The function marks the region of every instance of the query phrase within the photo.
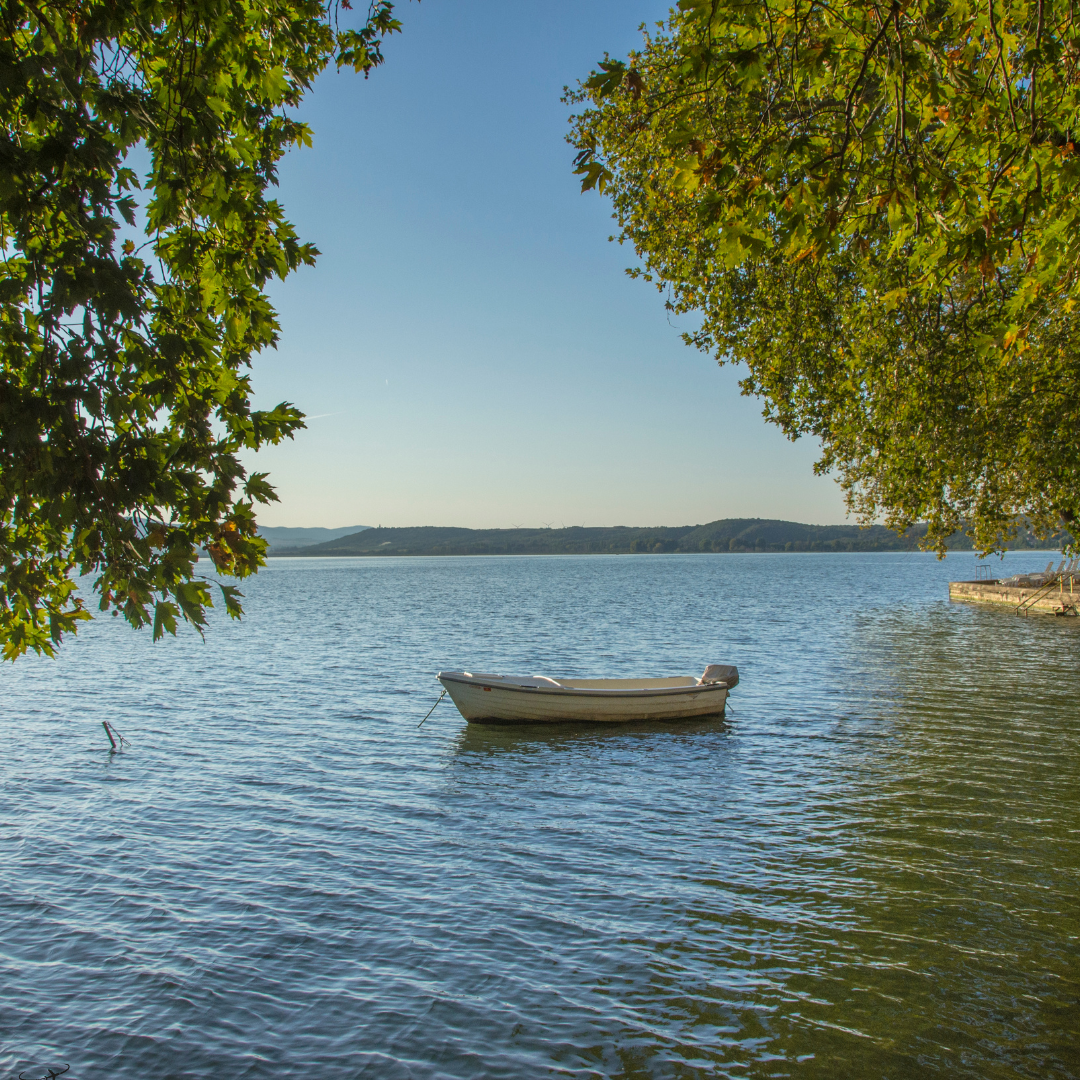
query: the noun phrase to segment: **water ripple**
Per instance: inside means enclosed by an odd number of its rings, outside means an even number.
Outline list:
[[[0,1071],[71,1061],[70,1079],[314,1075],[391,1078],[650,1077],[1080,1077],[1080,736],[1077,731],[1078,625],[947,603],[945,581],[971,574],[971,558],[895,554],[277,561],[250,586],[245,625],[215,621],[205,645],[192,635],[156,646],[114,622],[93,623],[55,662],[27,660],[1,672],[9,739],[0,790]],[[447,703],[416,730],[437,692],[437,668],[617,675],[700,671],[707,662],[737,662],[743,675],[726,721],[602,729],[467,727]],[[115,723],[131,747],[110,756],[100,722]]]

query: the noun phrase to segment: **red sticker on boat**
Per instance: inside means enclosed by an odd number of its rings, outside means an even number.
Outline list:
[[[482,688],[484,689],[482,690],[489,692],[491,691],[491,687],[486,686]]]

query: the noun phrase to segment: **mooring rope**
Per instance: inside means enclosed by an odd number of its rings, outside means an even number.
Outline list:
[[[44,1075],[40,1077],[35,1076],[29,1077],[24,1073],[19,1073],[19,1080],[54,1080],[65,1073],[70,1069],[70,1065],[66,1064],[57,1070],[50,1067],[46,1067],[46,1071]]]
[[[443,690],[439,697],[420,723],[416,726],[419,728],[430,716],[446,694],[448,690],[444,689]]]

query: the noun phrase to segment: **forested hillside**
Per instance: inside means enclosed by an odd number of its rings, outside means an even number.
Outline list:
[[[341,527],[333,529],[318,527],[305,528],[293,527],[270,527],[260,526],[257,534],[269,542],[268,553],[275,554],[281,549],[292,549],[311,546],[355,534],[370,527],[364,526]]]
[[[574,527],[558,529],[504,529],[478,530],[448,527],[375,528],[291,551],[275,547],[274,555],[333,556],[420,555],[606,554],[663,553],[877,551],[918,550],[918,541],[925,533],[925,526],[913,528],[901,537],[881,525],[864,528],[854,525],[821,526],[766,519],[724,519],[703,525],[668,527]],[[1010,546],[1014,548],[1058,548],[1069,539],[1062,534],[1041,539],[1025,531]],[[972,543],[965,534],[951,537],[950,548],[971,551]]]

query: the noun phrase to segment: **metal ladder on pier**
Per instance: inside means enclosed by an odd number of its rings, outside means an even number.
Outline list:
[[[1062,599],[1061,609],[1054,613],[1060,615],[1077,615],[1078,611],[1073,596],[1072,584],[1075,575],[1071,573],[1064,573],[1048,582],[1029,597],[1025,598],[1016,608],[1016,614],[1028,615],[1035,603],[1050,596],[1055,590],[1061,591]],[[1068,578],[1070,589],[1067,603],[1064,594],[1064,584],[1066,578]]]

